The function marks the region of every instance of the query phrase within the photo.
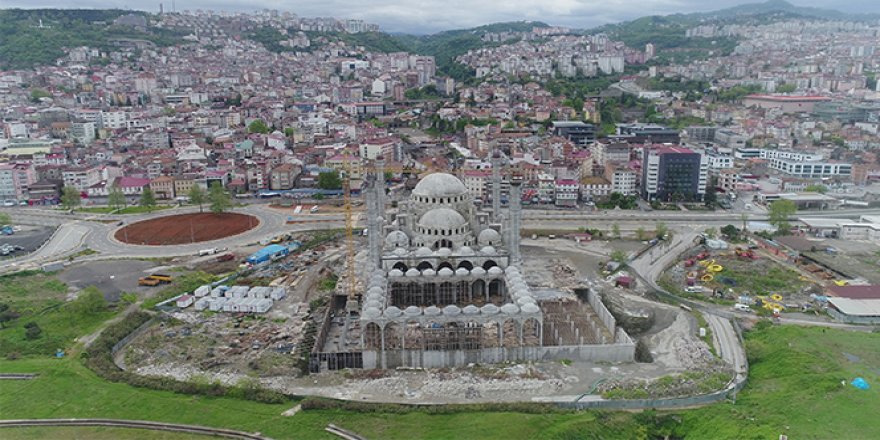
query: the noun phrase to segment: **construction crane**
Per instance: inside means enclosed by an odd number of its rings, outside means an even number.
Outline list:
[[[354,238],[354,224],[351,193],[351,172],[350,159],[354,159],[354,156],[344,156],[342,161],[344,173],[342,180],[343,190],[343,207],[345,219],[345,230],[347,277],[345,292],[347,299],[346,308],[350,316],[356,312],[358,304],[355,269],[356,262],[355,258],[356,254]],[[361,175],[373,174],[378,184],[382,184],[384,188],[384,172],[399,172],[405,174],[418,174],[425,171],[409,167],[392,166],[388,167],[379,167],[368,165],[361,167]],[[385,207],[379,206],[380,211]],[[375,230],[369,233],[374,234]]]

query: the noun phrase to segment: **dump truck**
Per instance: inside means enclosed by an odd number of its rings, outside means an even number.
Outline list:
[[[165,283],[169,283],[173,280],[172,276],[164,274],[153,274],[146,277],[142,277],[138,279],[138,284],[144,286],[154,286]]]

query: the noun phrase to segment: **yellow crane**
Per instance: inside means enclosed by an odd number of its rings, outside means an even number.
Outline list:
[[[346,262],[347,268],[346,273],[348,278],[345,288],[348,303],[346,307],[350,313],[357,303],[357,294],[355,268],[356,263],[355,258],[356,253],[354,239],[354,224],[351,193],[351,170],[349,157],[342,157],[344,175],[342,179],[343,191],[343,207],[345,222]],[[418,174],[425,171],[409,167],[394,166],[386,167],[382,166],[382,172],[399,172],[405,174]],[[366,165],[361,167],[361,172],[364,176],[368,173],[377,174],[378,167],[371,165]],[[384,176],[376,176],[376,179],[380,179],[384,183]],[[385,207],[379,207],[380,211]],[[376,231],[370,231],[371,235]]]

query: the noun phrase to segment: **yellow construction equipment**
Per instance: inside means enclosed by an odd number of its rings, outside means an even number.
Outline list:
[[[704,282],[710,282],[714,280],[714,275],[707,273],[708,274],[704,274],[700,279]]]
[[[707,269],[712,272],[719,272],[723,271],[723,266],[722,266],[718,264],[712,264],[708,266]]]

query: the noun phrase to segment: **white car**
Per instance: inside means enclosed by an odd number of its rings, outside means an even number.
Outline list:
[[[3,202],[3,206],[6,207],[13,207],[18,206],[18,202],[15,200],[6,200]]]

